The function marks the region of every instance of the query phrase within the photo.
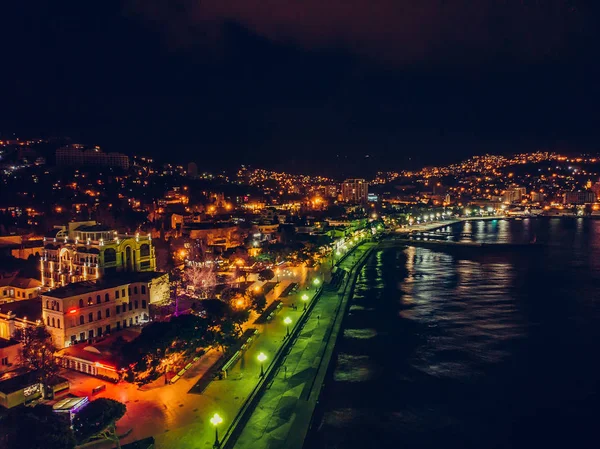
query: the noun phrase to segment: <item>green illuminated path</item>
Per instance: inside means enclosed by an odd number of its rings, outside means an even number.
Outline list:
[[[71,393],[87,397],[95,386],[106,385],[106,390],[94,397],[107,397],[126,403],[127,413],[117,424],[117,433],[124,436],[121,445],[152,436],[156,437],[156,449],[211,449],[216,435],[209,419],[217,412],[224,419],[218,431],[222,438],[232,428],[243,430],[243,426],[235,426],[240,411],[245,410],[248,398],[258,391],[257,385],[264,385],[260,381],[260,365],[256,358],[261,351],[269,357],[265,363],[266,372],[276,374],[270,368],[284,342],[287,348],[286,327],[283,322],[284,316],[293,319],[289,329],[295,329],[304,315],[301,298],[305,292],[312,298],[315,292],[313,281],[315,277],[330,279],[331,258],[327,258],[320,267],[312,269],[303,267],[291,268],[292,274],[282,275],[282,283],[277,289],[282,290],[288,282],[296,282],[301,286],[298,292],[282,299],[283,307],[273,320],[264,325],[253,326],[259,329],[259,336],[231,369],[228,378],[211,382],[202,394],[187,394],[202,374],[220,357],[216,351],[211,351],[189,370],[176,384],[165,386],[158,382],[139,390],[136,385],[125,383],[113,384],[78,372],[66,370],[63,375],[71,381]],[[309,371],[303,368],[304,359],[313,353],[316,358],[320,350],[318,344],[331,321],[331,314],[340,300],[326,292],[323,297],[310,303],[317,307],[302,330],[300,338],[295,343],[285,363],[292,382],[299,384],[307,382]],[[365,250],[362,245],[340,262],[341,267],[348,269],[357,260],[356,255]],[[109,443],[97,443],[93,449],[109,449],[114,446]],[[314,322],[317,314],[322,315],[317,326]],[[298,306],[294,311],[292,304]],[[305,289],[310,284],[310,291]],[[280,290],[273,295],[280,295]]]
[[[365,243],[358,248],[340,264],[341,268],[348,270],[355,268],[347,278],[344,294],[339,296],[337,291],[326,287],[318,300],[309,312],[306,321],[281,364],[273,368],[272,378],[268,378],[262,393],[248,413],[248,417],[241,422],[238,427],[224,443],[225,448],[246,449],[264,448],[273,449],[300,449],[303,445],[329,364],[345,312],[348,299],[351,295],[358,270],[376,244],[372,243]]]

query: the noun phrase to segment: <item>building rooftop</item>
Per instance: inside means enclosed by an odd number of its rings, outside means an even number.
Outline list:
[[[13,339],[8,339],[0,338],[0,349],[16,345],[19,345],[19,342]]]
[[[82,225],[78,227],[75,229],[76,231],[87,232],[107,232],[114,231],[114,230],[107,226],[99,224],[95,224],[97,225]]]
[[[22,372],[14,371],[5,374],[0,377],[0,393],[8,394],[13,393],[34,384],[39,383],[39,374],[35,371]]]
[[[0,313],[8,314],[10,311],[17,316],[15,317],[23,319],[27,318],[28,321],[34,321],[41,320],[42,316],[42,303],[40,298],[33,298],[35,299],[30,299],[1,304],[0,307]]]
[[[108,368],[119,369],[123,363],[121,355],[121,350],[123,342],[130,342],[141,334],[137,331],[128,329],[124,329],[119,331],[113,332],[109,335],[104,337],[98,342],[92,345],[83,343],[72,345],[59,351],[60,357],[71,357],[103,365]]]
[[[53,411],[58,412],[65,412],[72,411],[72,409],[78,409],[86,405],[89,401],[88,396],[84,397],[73,397],[65,398],[59,401],[53,405]]]
[[[15,277],[9,284],[9,286],[17,288],[24,289],[37,288],[42,286],[41,282],[33,278]]]
[[[165,275],[166,273],[151,271],[153,272],[129,272],[119,273],[112,275],[107,275],[101,279],[95,280],[72,283],[65,286],[54,289],[43,294],[44,297],[61,298],[61,299],[80,295],[84,295],[96,291],[138,282],[148,282],[154,279]]]
[[[217,229],[233,227],[237,226],[235,223],[228,221],[226,222],[210,222],[190,223],[185,225],[185,228],[189,230],[200,230]]]

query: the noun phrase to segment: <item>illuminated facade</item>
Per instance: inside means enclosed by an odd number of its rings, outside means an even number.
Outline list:
[[[44,249],[40,264],[41,280],[44,287],[49,288],[61,287],[73,282],[98,279],[104,275],[122,272],[141,272],[154,271],[156,267],[155,252],[150,235],[127,235],[119,234],[114,230],[98,224],[94,221],[72,222],[65,226],[58,227],[51,236],[44,238]]]
[[[343,182],[342,187],[342,198],[344,202],[353,203],[366,203],[368,196],[368,183],[363,179],[348,179]]]
[[[74,283],[48,292],[42,295],[42,320],[50,333],[57,348],[64,348],[77,343],[94,341],[112,332],[147,322],[149,318],[149,304],[165,302],[170,296],[168,273],[147,272],[145,273],[134,273],[108,277],[99,280]]]
[[[87,149],[82,145],[74,144],[56,150],[56,163],[60,166],[97,166],[116,167],[125,170],[129,168],[130,164],[129,157],[120,153],[103,153],[98,146],[91,149]]]

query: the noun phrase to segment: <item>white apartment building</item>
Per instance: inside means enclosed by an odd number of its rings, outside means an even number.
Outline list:
[[[42,318],[53,339],[54,344],[60,349],[81,342],[92,342],[111,332],[145,323],[149,320],[149,305],[164,302],[170,296],[168,274],[155,272],[135,272],[91,281],[77,282],[49,291],[42,295]]]

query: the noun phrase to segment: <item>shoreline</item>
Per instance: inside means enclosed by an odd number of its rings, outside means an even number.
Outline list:
[[[275,355],[272,363],[266,368],[264,377],[255,388],[221,440],[221,448],[238,448],[263,447],[271,445],[270,440],[274,438],[285,444],[284,447],[301,449],[305,438],[309,433],[312,420],[325,375],[329,368],[340,328],[345,315],[343,307],[349,296],[349,290],[353,288],[357,275],[365,261],[377,245],[373,242],[364,242],[351,250],[348,255],[340,260],[338,267],[348,273],[340,286],[324,285],[317,300],[310,303],[279,352]],[[264,427],[264,423],[279,418],[282,398],[294,402],[294,413],[286,420],[284,427],[276,426],[272,429]]]

